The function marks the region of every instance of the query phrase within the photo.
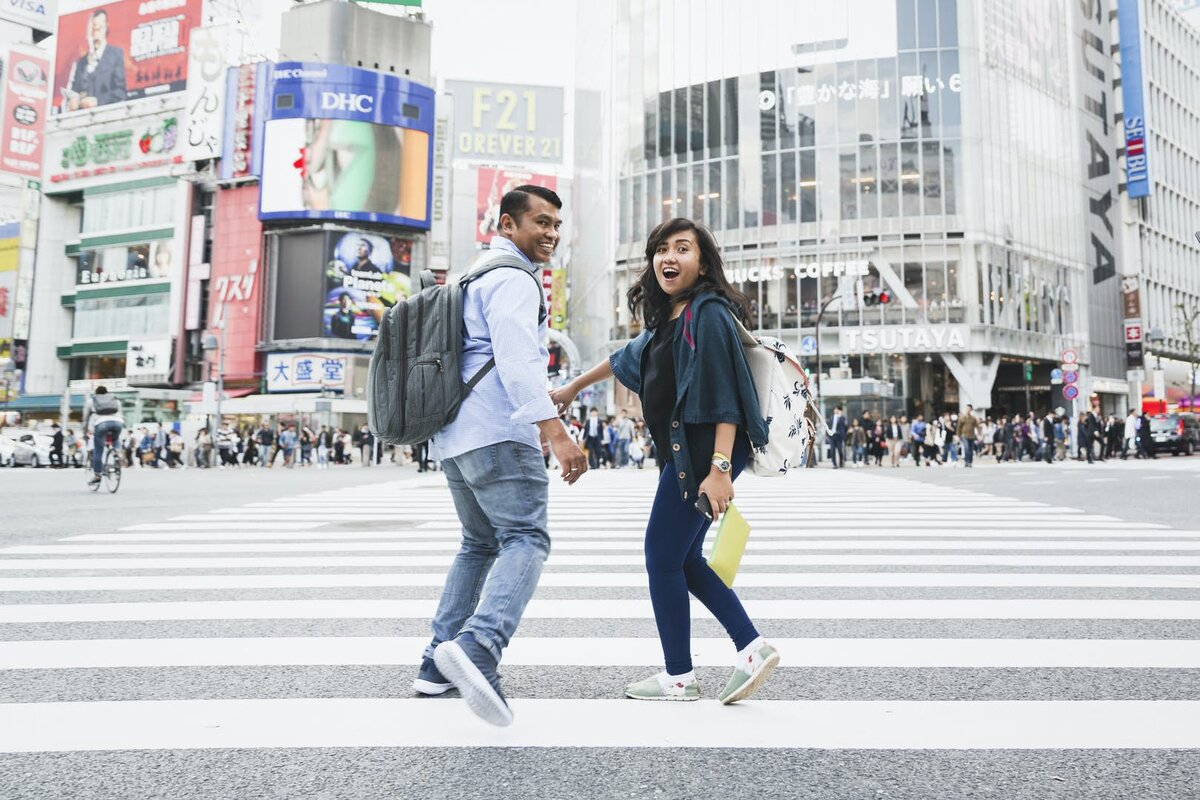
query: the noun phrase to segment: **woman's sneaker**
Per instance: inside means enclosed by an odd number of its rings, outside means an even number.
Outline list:
[[[780,661],[780,656],[774,647],[764,641],[761,645],[752,652],[744,661],[736,666],[724,690],[718,698],[722,704],[731,704],[748,698],[758,690]]]
[[[426,657],[422,661],[417,678],[413,684],[414,690],[421,695],[430,696],[439,696],[454,688],[453,684],[444,677],[438,669],[432,658]]]
[[[633,699],[659,701],[695,701],[700,699],[700,690],[698,682],[694,680],[688,683],[680,681],[673,681],[668,674],[664,671],[642,681],[628,685],[626,689],[626,696]]]

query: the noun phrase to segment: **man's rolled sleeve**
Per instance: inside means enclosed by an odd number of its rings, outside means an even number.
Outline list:
[[[499,379],[515,410],[510,418],[513,423],[535,423],[558,417],[557,411],[549,396],[546,384],[546,367],[549,353],[541,345],[542,333],[538,318],[540,287],[532,280],[522,278],[500,281],[484,288],[483,314],[488,326]]]

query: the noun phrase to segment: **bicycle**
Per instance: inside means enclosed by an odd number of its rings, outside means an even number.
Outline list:
[[[84,470],[88,477],[88,487],[95,493],[103,482],[109,493],[116,493],[120,485],[122,468],[120,455],[114,446],[114,440],[111,432],[106,435],[102,463],[101,480],[92,483],[93,476],[90,469]]]

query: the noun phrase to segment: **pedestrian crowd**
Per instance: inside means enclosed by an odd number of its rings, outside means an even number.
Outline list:
[[[1049,463],[1071,459],[1092,463],[1113,458],[1156,458],[1147,414],[1130,411],[1127,417],[1081,412],[1074,418],[1057,408],[1040,415],[1033,413],[978,417],[970,404],[962,415],[946,412],[927,420],[923,414],[884,417],[865,410],[859,418],[848,418],[841,406],[836,407],[829,421],[828,457],[834,468],[843,468],[849,453],[851,467],[882,466],[885,460],[893,468],[904,464],[972,467],[976,456],[991,456],[998,462],[1042,461]]]

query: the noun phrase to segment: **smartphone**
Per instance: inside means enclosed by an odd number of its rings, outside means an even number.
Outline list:
[[[710,521],[713,520],[712,508],[708,496],[705,494],[701,494],[695,504],[695,509]]]

